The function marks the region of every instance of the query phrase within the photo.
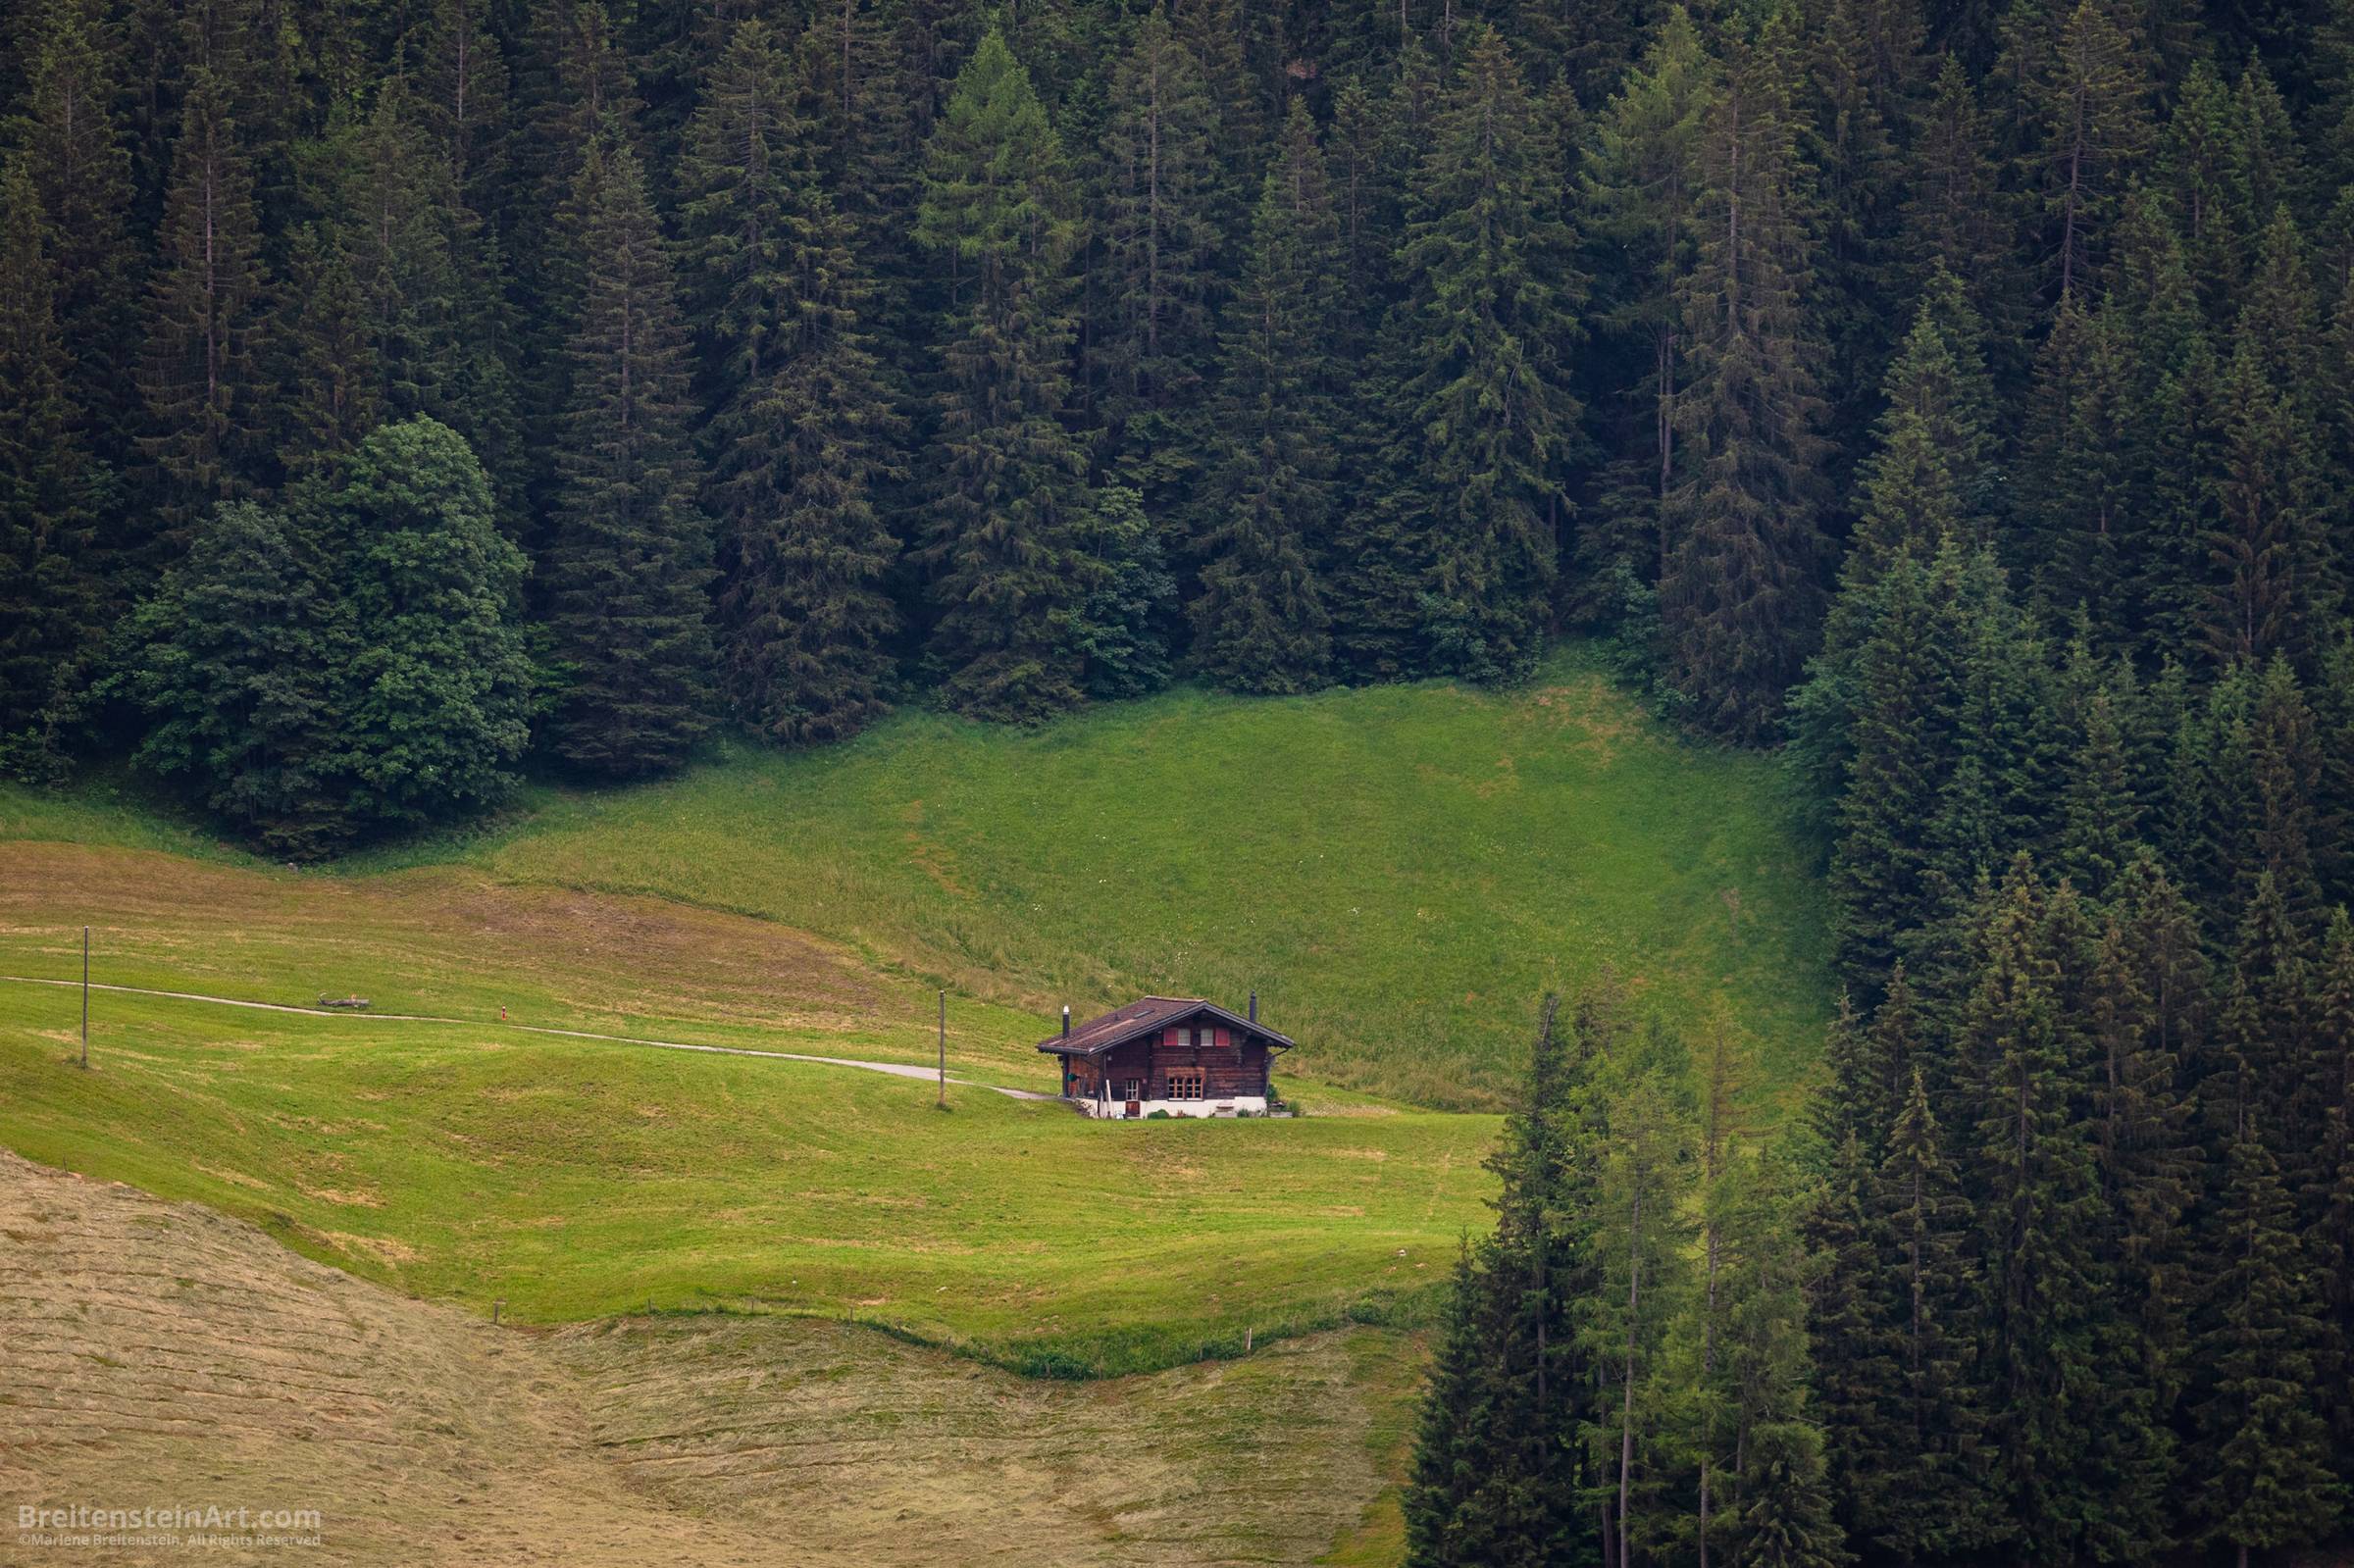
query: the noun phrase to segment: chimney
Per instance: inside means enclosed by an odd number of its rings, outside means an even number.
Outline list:
[[[1062,1035],[1066,1039],[1070,1035],[1071,1017],[1069,1005],[1065,1004],[1061,1010]]]
[[[1254,988],[1250,994],[1248,1017],[1250,1022],[1254,1025],[1257,1019],[1257,994]]]

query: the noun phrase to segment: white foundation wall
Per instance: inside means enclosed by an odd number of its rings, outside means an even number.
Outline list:
[[[1263,1096],[1237,1096],[1223,1099],[1180,1100],[1151,1099],[1138,1102],[1138,1118],[1148,1117],[1157,1110],[1173,1117],[1230,1117],[1246,1112],[1259,1116],[1267,1111],[1267,1099]],[[1127,1101],[1115,1099],[1107,1102],[1083,1097],[1072,1101],[1089,1115],[1119,1120],[1126,1115]]]

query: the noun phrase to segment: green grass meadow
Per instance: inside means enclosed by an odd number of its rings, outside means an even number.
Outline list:
[[[71,1068],[72,990],[0,984],[0,1140],[32,1158],[249,1217],[296,1248],[412,1291],[551,1323],[644,1309],[775,1311],[850,1317],[1032,1371],[1137,1371],[1340,1320],[1412,1320],[1425,1309],[1461,1235],[1486,1223],[1484,1158],[1542,992],[1614,978],[1638,1010],[1747,1037],[1768,1100],[1797,1092],[1830,1004],[1820,893],[1766,759],[1680,741],[1570,649],[1525,689],[1484,693],[1442,683],[1254,702],[1183,689],[1022,733],[905,713],[849,744],[794,754],[723,747],[671,782],[622,790],[536,786],[497,823],[304,871],[255,861],[119,778],[57,794],[0,788],[0,973],[71,979],[90,923],[102,981],[286,1003],[348,990],[454,1024],[292,1015],[101,992],[93,1073]],[[940,1113],[929,1085],[851,1070],[536,1036],[498,1021],[883,1061],[931,1061],[939,988],[950,990],[951,1070],[988,1083],[1049,1087],[1052,1069],[1032,1047],[1066,999],[1082,1014],[1147,990],[1262,999],[1264,1019],[1301,1041],[1277,1072],[1305,1119],[1096,1126],[1059,1107],[965,1088]]]
[[[1494,1118],[1368,1108],[1302,1120],[1091,1124],[1060,1105],[955,1087],[944,1113],[932,1085],[850,1069],[539,1037],[507,1029],[292,1015],[100,993],[88,1073],[74,1065],[77,995],[70,989],[0,986],[0,1140],[32,1159],[237,1214],[299,1251],[409,1291],[545,1323],[645,1310],[762,1310],[856,1319],[1029,1371],[1122,1374],[1243,1349],[1244,1340],[1351,1321],[1413,1321],[1423,1313],[1464,1229],[1483,1223]]]
[[[1022,732],[911,713],[844,746],[798,754],[741,750],[666,784],[616,792],[545,792],[500,829],[361,860],[366,868],[458,862],[506,880],[648,894],[770,919],[848,944],[876,962],[1048,1016],[1064,1000],[1084,1013],[1150,989],[1240,1001],[1257,988],[1269,1021],[1304,1042],[1294,1067],[1318,1079],[1438,1106],[1494,1108],[1510,1082],[1539,994],[1613,975],[1638,1002],[1692,1028],[1721,1020],[1752,1037],[1767,1081],[1787,1084],[1813,1056],[1830,1000],[1822,900],[1769,758],[1688,744],[1664,731],[1575,651],[1559,656],[1529,688],[1491,694],[1441,683],[1255,701],[1184,690]]]

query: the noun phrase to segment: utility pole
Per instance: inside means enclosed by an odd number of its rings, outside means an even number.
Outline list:
[[[946,987],[939,990],[939,1032],[938,1036],[939,1065],[939,1083],[937,1106],[942,1109],[946,1109]]]
[[[89,928],[85,925],[82,932],[81,1039],[80,1068],[86,1072],[88,1065],[89,973]]]

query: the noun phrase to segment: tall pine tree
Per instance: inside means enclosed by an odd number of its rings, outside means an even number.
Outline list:
[[[1335,381],[1327,368],[1340,303],[1340,233],[1325,167],[1305,103],[1295,101],[1260,192],[1243,280],[1227,309],[1223,339],[1225,371],[1218,401],[1215,444],[1199,513],[1202,589],[1191,607],[1197,663],[1214,681],[1233,689],[1282,693],[1309,689],[1326,680],[1330,658],[1329,614],[1318,565],[1332,506]]]
[[[719,609],[722,683],[735,714],[756,732],[787,741],[835,738],[853,732],[880,712],[896,617],[882,587],[897,548],[877,508],[877,487],[892,477],[890,450],[901,428],[863,329],[862,311],[874,297],[850,245],[851,230],[824,182],[815,127],[793,113],[792,61],[763,22],[744,21],[730,37],[688,130],[681,170],[688,251],[699,274],[716,409],[706,430],[712,512],[721,525]]]
[[[1078,220],[1059,143],[1024,71],[998,33],[990,32],[960,74],[947,110],[929,141],[916,238],[933,257],[949,301],[935,410],[938,432],[928,463],[933,502],[920,560],[930,569],[939,615],[932,649],[947,671],[946,693],[951,704],[978,717],[1031,722],[1081,700],[1076,620],[1100,569],[1081,551],[1089,505],[1078,445],[1062,423],[1068,392],[1070,269]]]
[[[558,701],[544,733],[556,755],[577,768],[613,777],[637,777],[677,766],[708,724],[712,653],[708,622],[709,524],[696,503],[702,476],[690,436],[690,348],[676,296],[671,256],[648,198],[640,163],[617,133],[607,133],[588,153],[572,197],[581,225],[569,238],[583,280],[566,346],[569,386],[554,458],[558,482],[541,568],[552,651],[559,663]]]
[[[1684,466],[1665,507],[1667,558],[1660,591],[1674,684],[1692,715],[1713,733],[1754,743],[1772,734],[1784,692],[1801,672],[1820,604],[1820,337],[1810,316],[1807,196],[1796,142],[1788,23],[1776,12],[1752,36],[1728,39],[1724,88],[1712,113],[1705,146],[1698,258],[1683,289],[1688,389],[1677,412],[1685,443]]]
[[[1395,334],[1401,368],[1398,472],[1412,474],[1410,504],[1429,539],[1431,559],[1421,589],[1421,620],[1434,670],[1487,682],[1518,680],[1533,671],[1546,632],[1579,410],[1565,383],[1579,279],[1562,266],[1571,242],[1560,215],[1561,182],[1558,139],[1547,130],[1501,35],[1485,27],[1475,30],[1408,189],[1407,227],[1398,260],[1408,285]]]

